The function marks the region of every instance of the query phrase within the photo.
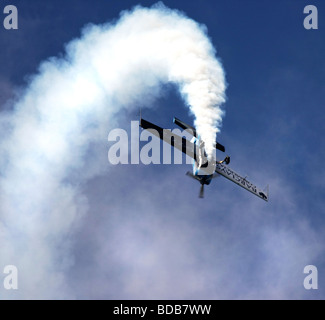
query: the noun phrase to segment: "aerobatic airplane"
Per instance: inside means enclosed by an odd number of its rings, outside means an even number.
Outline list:
[[[193,159],[193,171],[185,173],[200,182],[201,186],[199,195],[200,199],[204,197],[204,185],[209,185],[212,179],[221,175],[252,193],[262,199],[268,202],[268,185],[266,191],[262,191],[253,184],[230,168],[228,165],[230,162],[230,157],[226,156],[224,160],[220,161],[215,159],[208,161],[203,141],[197,133],[195,128],[174,117],[173,122],[180,127],[193,136],[192,140],[189,140],[174,133],[171,130],[162,128],[141,118],[141,113],[140,116],[140,127],[147,130],[152,134],[158,137],[175,148],[181,151]],[[217,142],[216,143],[215,148],[225,153],[225,147]]]

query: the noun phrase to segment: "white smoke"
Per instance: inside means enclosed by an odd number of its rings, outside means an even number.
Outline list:
[[[225,81],[222,66],[216,58],[214,49],[206,34],[206,28],[180,13],[159,4],[149,9],[138,7],[131,11],[123,13],[117,23],[98,26],[91,25],[85,28],[82,37],[68,44],[65,58],[52,58],[41,64],[38,74],[33,77],[25,91],[15,104],[11,113],[1,114],[0,173],[0,241],[1,245],[0,266],[15,264],[19,271],[19,290],[11,294],[21,298],[64,298],[61,292],[69,292],[65,285],[65,273],[74,262],[70,252],[72,234],[80,218],[87,210],[87,201],[78,188],[83,182],[106,169],[93,165],[90,171],[79,172],[90,144],[106,140],[109,129],[114,127],[115,115],[123,109],[139,108],[137,102],[148,104],[158,95],[162,83],[172,82],[176,84],[195,117],[195,125],[206,145],[207,153],[211,155],[223,113],[219,106],[225,101]]]

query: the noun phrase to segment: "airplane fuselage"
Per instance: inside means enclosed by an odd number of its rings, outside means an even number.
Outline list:
[[[194,137],[191,141],[197,146],[198,154],[195,155],[195,159],[193,161],[193,175],[199,180],[201,184],[205,184],[208,185],[210,184],[213,177],[213,174],[209,174],[208,175],[207,170],[211,170],[209,164],[206,153],[204,147],[204,143],[200,140],[202,139],[198,138]],[[213,171],[214,173],[214,169],[213,167]]]

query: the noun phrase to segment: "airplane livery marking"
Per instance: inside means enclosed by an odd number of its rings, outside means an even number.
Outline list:
[[[216,163],[216,169],[220,169],[219,170],[227,175],[227,177],[231,178],[234,181],[241,184],[245,187],[245,186],[251,191],[257,194],[257,188],[256,186],[240,176],[235,172],[228,167],[220,163]]]

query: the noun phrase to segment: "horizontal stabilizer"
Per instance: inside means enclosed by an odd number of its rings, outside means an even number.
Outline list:
[[[174,116],[173,121],[174,123],[180,127],[185,130],[190,130],[194,137],[197,137],[197,133],[195,128],[189,125],[175,117]],[[225,147],[219,143],[217,141],[215,147],[215,148],[223,152],[225,152]]]
[[[224,146],[217,142],[215,148],[223,152],[225,152],[225,147]]]
[[[195,128],[189,125],[175,117],[174,116],[173,121],[174,123],[180,127],[185,130],[191,130],[192,135],[195,137],[197,137],[197,133]]]

